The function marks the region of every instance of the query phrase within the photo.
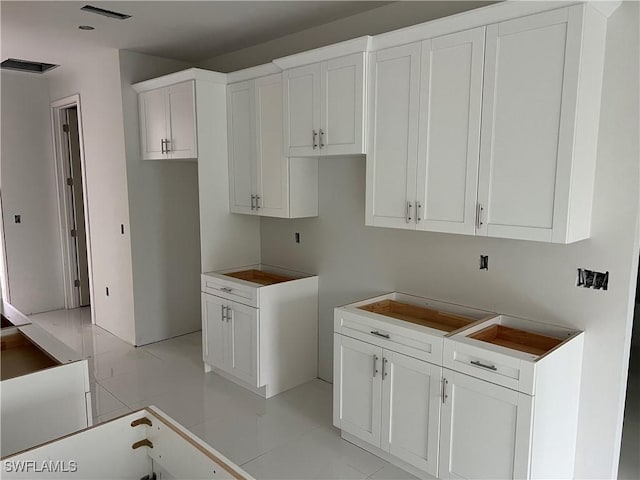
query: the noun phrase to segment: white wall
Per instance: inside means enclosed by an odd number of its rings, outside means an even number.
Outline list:
[[[136,344],[141,345],[201,329],[200,298],[200,239],[198,193],[198,162],[142,161],[140,154],[137,93],[130,87],[134,83],[188,68],[190,64],[122,50],[119,54],[127,163],[127,175],[131,232],[136,333]]]
[[[6,252],[11,304],[26,314],[64,308],[64,295],[60,230],[58,220],[55,168],[52,150],[49,91],[48,79],[33,74],[1,71],[1,187]],[[22,223],[14,224],[14,215],[21,215]]]
[[[586,331],[576,466],[576,478],[615,478],[618,461],[638,259],[639,146],[638,3],[626,1],[609,19],[593,215],[592,238],[570,245],[563,245],[364,227],[365,179],[365,158],[322,158],[319,163],[319,218],[299,220],[262,219],[262,262],[319,274],[320,342],[320,377],[332,380],[332,311],[335,306],[393,290],[459,303],[512,315],[579,328]],[[605,292],[575,288],[577,267],[610,271],[609,290]],[[490,271],[479,271],[478,264],[479,254],[490,255]],[[294,244],[294,231],[302,233],[302,244]]]
[[[118,51],[114,49],[89,48],[85,50],[75,50],[57,58],[62,65],[50,73],[50,98],[54,100],[78,93],[81,101],[86,168],[87,188],[85,192],[88,204],[87,216],[90,230],[93,267],[94,296],[91,300],[95,312],[97,324],[130,343],[135,343],[133,288],[127,178],[122,103],[122,98]],[[125,225],[125,235],[120,234],[120,224]],[[105,295],[108,286],[109,296]]]

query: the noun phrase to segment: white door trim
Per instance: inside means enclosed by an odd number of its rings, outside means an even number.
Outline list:
[[[71,208],[69,204],[69,198],[66,194],[65,152],[61,116],[64,109],[76,106],[78,117],[78,128],[80,151],[80,157],[82,173],[83,199],[84,209],[90,296],[91,300],[91,321],[95,324],[93,269],[90,227],[89,192],[86,179],[86,166],[83,136],[82,116],[80,94],[77,94],[51,102],[52,135],[55,163],[61,243],[62,247],[61,251],[63,266],[63,280],[65,295],[65,308],[79,308],[79,297],[75,293],[74,281],[76,277],[75,273],[77,269],[76,262],[68,232],[70,227],[69,222]]]

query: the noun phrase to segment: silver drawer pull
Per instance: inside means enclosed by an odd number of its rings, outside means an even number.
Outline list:
[[[232,292],[233,289],[228,287],[221,287],[220,290],[224,292],[228,293]]]
[[[378,331],[371,331],[370,333],[374,335],[388,339],[390,338],[390,335],[388,334],[383,334]]]
[[[497,367],[493,365],[490,365],[484,364],[479,361],[470,361],[471,364],[495,371],[497,371]]]

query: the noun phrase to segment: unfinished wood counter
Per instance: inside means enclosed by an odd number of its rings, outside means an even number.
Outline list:
[[[4,380],[32,373],[55,366],[60,365],[60,362],[56,360],[43,351],[33,342],[27,338],[24,334],[19,331],[15,331],[8,335],[2,337],[1,344],[0,369],[0,380]]]
[[[230,277],[250,282],[259,284],[264,286],[277,284],[280,283],[295,280],[294,277],[282,275],[266,271],[255,269],[250,269],[239,271],[226,273],[223,275]]]
[[[481,341],[540,356],[552,350],[562,343],[563,340],[548,336],[506,326],[494,324],[468,336]]]

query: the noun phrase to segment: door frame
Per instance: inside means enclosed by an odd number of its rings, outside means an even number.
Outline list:
[[[63,280],[65,296],[65,308],[69,309],[79,307],[79,297],[75,292],[74,282],[77,269],[77,259],[73,252],[71,237],[66,233],[70,230],[69,218],[72,210],[66,190],[67,186],[66,181],[67,177],[65,168],[66,152],[64,137],[62,116],[65,109],[73,107],[77,108],[80,157],[82,176],[83,197],[89,282],[91,321],[95,323],[93,268],[89,215],[89,209],[85,154],[80,95],[76,94],[51,102],[52,136],[55,162],[56,180],[61,243],[61,252],[63,267]]]

